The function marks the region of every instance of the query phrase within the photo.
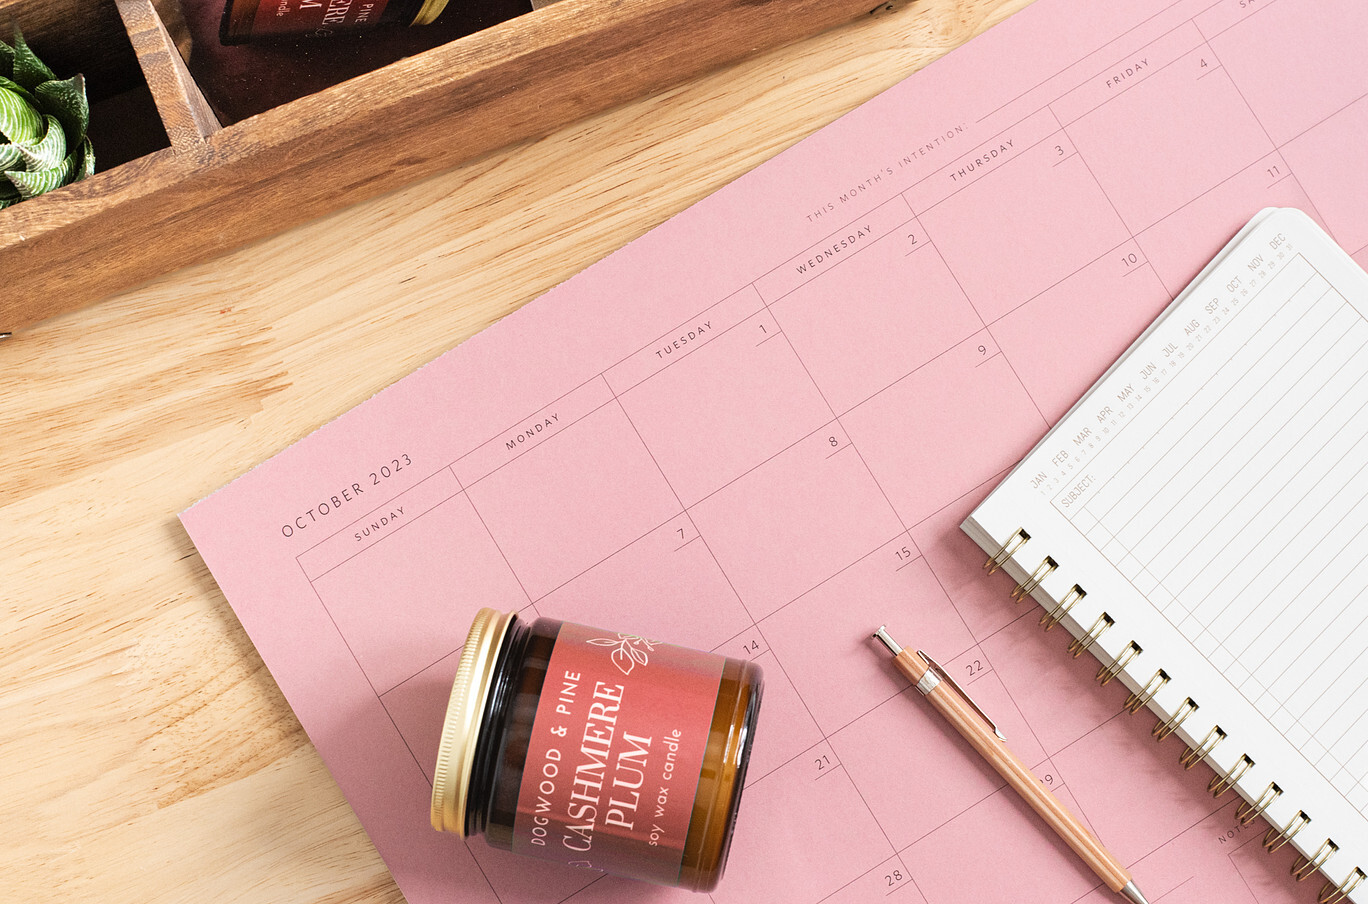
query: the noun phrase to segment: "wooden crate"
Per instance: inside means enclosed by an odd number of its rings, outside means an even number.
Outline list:
[[[156,276],[467,161],[518,140],[543,136],[578,118],[664,88],[747,56],[893,6],[860,0],[564,0],[228,126],[221,126],[178,52],[173,0],[0,0],[0,22],[15,20],[61,76],[80,69],[90,78],[121,78],[126,33],[146,84],[132,90],[150,90],[168,145],[45,195],[0,211],[0,331],[9,331],[93,301]]]

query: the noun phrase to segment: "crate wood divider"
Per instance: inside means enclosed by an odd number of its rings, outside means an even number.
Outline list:
[[[228,126],[220,125],[175,47],[152,0],[115,0],[172,145],[63,188],[0,211],[0,332],[11,331],[380,193],[405,185],[517,141],[543,136],[572,121],[836,25],[892,7],[866,0],[564,0]]]
[[[117,10],[124,24],[173,149],[193,155],[201,153],[208,137],[223,128],[194,79],[151,0],[115,0]]]

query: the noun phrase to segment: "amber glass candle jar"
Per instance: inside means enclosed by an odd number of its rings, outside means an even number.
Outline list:
[[[724,871],[762,692],[762,673],[754,663],[545,618],[527,624],[514,615],[483,608],[476,616],[458,664],[435,769],[431,819],[435,828],[467,835],[482,833],[491,846],[582,867],[703,892],[715,888]]]
[[[308,35],[325,36],[341,32],[364,30],[384,24],[415,25],[431,24],[443,11],[450,0],[227,0],[220,29],[220,39],[223,44],[240,44],[255,40],[268,40]]]

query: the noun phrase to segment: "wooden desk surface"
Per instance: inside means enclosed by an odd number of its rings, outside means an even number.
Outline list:
[[[821,36],[502,152],[20,333],[0,346],[0,870],[5,900],[330,902],[403,900],[175,516],[186,507],[414,369],[1023,6],[1029,0],[918,0],[910,6]]]

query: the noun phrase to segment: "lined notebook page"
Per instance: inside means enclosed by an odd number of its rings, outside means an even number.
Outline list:
[[[1226,734],[1209,759],[1218,772],[1243,771],[1237,791],[1257,801],[1274,782],[1283,792],[1266,813],[1280,827],[1302,810],[1313,820],[1294,840],[1311,857],[1328,837],[1339,846],[1325,872],[1339,880],[1368,862],[1368,561],[1368,277],[1305,214],[1292,210],[1265,211],[1248,226],[965,522],[965,530],[992,553],[1023,529],[1029,535],[1007,568],[1019,580],[1036,573],[1048,556],[1055,564],[1034,595],[1053,608],[1076,584],[1087,593],[1065,620],[1075,635],[1087,635],[1104,611],[1113,620],[1092,649],[1104,663],[1138,646],[1122,677],[1132,688],[1145,687],[1161,668],[1171,678],[1150,704],[1163,717],[1180,711],[1189,697],[1199,705],[1179,733],[1199,745],[1217,724]]]

